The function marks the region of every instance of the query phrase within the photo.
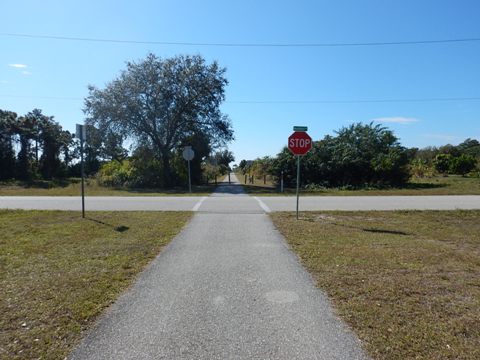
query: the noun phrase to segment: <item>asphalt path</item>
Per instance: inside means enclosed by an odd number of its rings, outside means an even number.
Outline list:
[[[207,197],[193,196],[128,197],[106,196],[87,196],[85,201],[87,211],[114,211],[118,210],[131,211],[143,210],[148,211],[189,211],[208,212],[221,210],[225,212],[232,211],[239,212],[243,211],[262,212],[295,211],[296,203],[296,196],[259,196],[253,198],[261,207],[251,207],[251,198],[241,193],[243,190],[240,184],[236,183],[231,185],[221,185],[219,193],[212,197],[206,202]],[[300,196],[300,211],[341,210],[444,210],[467,209],[480,209],[480,195],[445,196]],[[69,196],[2,196],[0,200],[0,208],[7,209],[70,210],[81,211],[81,198]]]
[[[222,185],[212,196],[203,199],[198,212],[184,229],[164,250],[140,276],[134,285],[106,312],[72,355],[71,359],[344,359],[366,359],[357,339],[334,314],[328,300],[301,266],[296,257],[290,252],[284,239],[275,228],[259,201],[244,194],[239,186]]]

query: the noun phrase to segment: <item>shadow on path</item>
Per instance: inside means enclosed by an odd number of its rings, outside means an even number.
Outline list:
[[[212,196],[233,195],[246,195],[246,193],[243,187],[238,181],[235,175],[232,175],[230,184],[226,178],[223,182],[219,182],[217,187],[212,194]]]

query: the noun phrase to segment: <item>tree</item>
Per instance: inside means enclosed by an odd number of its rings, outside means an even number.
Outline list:
[[[433,161],[434,166],[437,171],[442,174],[447,174],[450,168],[451,158],[452,160],[452,156],[453,155],[449,154],[442,153],[437,155]]]
[[[33,163],[34,155],[31,148],[31,140],[36,138],[36,131],[34,122],[32,118],[24,116],[25,117],[19,117],[14,124],[14,132],[19,137],[20,149],[17,156],[15,177],[21,180],[30,180],[34,174],[32,163]]]
[[[469,138],[464,141],[464,142],[460,143],[457,147],[461,153],[474,156],[475,157],[480,157],[480,143],[478,140]]]
[[[53,116],[45,116],[40,109],[35,109],[24,116],[25,120],[33,126],[32,137],[35,141],[35,148],[36,170],[39,171],[44,179],[51,179],[54,177],[60,177],[63,168],[60,156],[61,150],[65,153],[65,149],[71,144],[71,138],[67,132],[63,130],[59,123],[55,122]],[[41,156],[39,159],[39,146],[41,149]]]
[[[100,155],[103,159],[110,160],[114,160],[119,162],[127,157],[128,153],[122,146],[123,141],[122,136],[111,131],[107,131],[103,139],[103,143],[100,149]]]
[[[103,135],[107,136],[106,134],[102,134],[99,130],[92,125],[87,125],[86,134],[86,138],[84,144],[84,170],[86,175],[93,175],[97,173],[100,168],[101,164],[100,157],[102,153],[102,145]]]
[[[471,171],[475,169],[476,164],[476,160],[473,156],[465,154],[463,154],[458,157],[454,158],[451,159],[449,166],[449,170],[451,173],[458,174],[463,176]]]
[[[244,176],[245,175],[247,171],[247,161],[244,159],[242,159],[239,164],[238,166],[238,170],[239,168]]]
[[[254,176],[258,179],[262,179],[266,180],[266,176],[270,174],[273,160],[271,157],[267,156],[264,157],[255,159],[252,164],[250,169]]]
[[[324,139],[314,142],[311,151],[302,157],[302,173],[301,180],[303,184],[317,184],[323,186],[345,186],[382,185],[400,185],[406,182],[409,177],[408,165],[411,151],[401,146],[391,131],[378,125],[357,123],[339,130],[336,136],[327,135]],[[295,158],[286,147],[272,162],[270,169],[271,173],[278,179],[283,171],[285,184],[292,185],[296,182],[296,165]]]
[[[111,82],[102,90],[89,85],[89,95],[86,99],[84,110],[87,116],[87,124],[96,125],[101,132],[111,131],[124,138],[130,138],[137,146],[145,146],[151,148],[156,158],[162,162],[163,183],[168,186],[173,185],[171,162],[175,150],[181,146],[188,137],[199,134],[208,138],[211,147],[219,146],[233,139],[233,131],[228,117],[220,112],[220,105],[223,100],[227,81],[224,75],[226,70],[214,62],[208,65],[201,56],[181,56],[165,59],[149,54],[144,61],[127,63],[127,68],[118,78]]]
[[[443,154],[447,154],[453,156],[451,157],[456,157],[460,156],[461,152],[459,148],[455,146],[450,144],[447,144],[442,146],[438,148],[439,153]]]
[[[13,178],[15,170],[15,154],[13,146],[14,126],[17,119],[17,114],[13,112],[0,110],[0,180],[4,180]]]
[[[230,168],[229,164],[234,161],[235,161],[235,157],[231,151],[224,149],[226,150],[216,152],[214,158],[215,156],[215,161],[218,166],[222,166],[226,169],[230,169]]]

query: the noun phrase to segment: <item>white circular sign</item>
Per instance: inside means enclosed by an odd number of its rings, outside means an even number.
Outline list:
[[[183,153],[183,158],[188,161],[191,161],[194,157],[195,154],[191,147],[192,146],[188,146],[184,148]]]

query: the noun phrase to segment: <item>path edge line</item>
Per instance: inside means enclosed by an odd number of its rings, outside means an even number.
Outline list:
[[[193,212],[198,212],[199,209],[202,204],[208,197],[205,196],[203,197],[196,203],[192,209]]]
[[[257,201],[260,207],[267,213],[271,213],[271,209],[261,200],[258,197],[254,196],[253,198]]]

